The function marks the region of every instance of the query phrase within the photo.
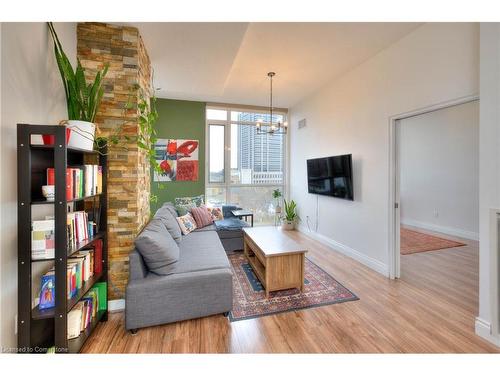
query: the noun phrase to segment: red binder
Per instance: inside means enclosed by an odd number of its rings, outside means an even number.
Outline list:
[[[71,168],[67,168],[66,173],[66,199],[68,200],[72,200],[73,198],[73,177],[72,173]],[[55,172],[54,168],[48,168],[47,171],[47,185],[55,185]]]
[[[94,274],[98,274],[103,271],[102,270],[102,244],[103,246],[102,240],[98,240],[95,242],[94,259]]]

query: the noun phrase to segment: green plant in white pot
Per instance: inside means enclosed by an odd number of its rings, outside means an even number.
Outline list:
[[[284,198],[284,214],[282,224],[282,229],[285,230],[293,230],[297,221],[300,220],[300,219],[296,211],[296,203],[292,200],[288,202]]]
[[[74,70],[68,58],[64,52],[56,32],[53,25],[50,21],[48,25],[50,33],[54,42],[54,52],[64,88],[67,104],[68,120],[62,122],[70,128],[72,133],[69,142],[70,146],[91,150],[93,149],[96,130],[95,119],[103,94],[103,80],[107,73],[109,65],[105,64],[104,68],[97,72],[93,81],[87,84],[83,67],[77,58],[77,68]]]

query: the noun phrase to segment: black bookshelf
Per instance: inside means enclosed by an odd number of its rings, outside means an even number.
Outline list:
[[[97,282],[108,282],[107,205],[107,163],[106,150],[101,154],[66,146],[66,127],[59,125],[40,125],[18,124],[17,130],[18,182],[18,347],[21,352],[34,352],[35,348],[47,348],[55,346],[55,353],[75,353],[79,351],[100,321],[107,321],[107,310],[100,310],[87,329],[74,339],[67,339],[67,314],[75,305]],[[73,298],[67,299],[66,271],[68,258],[77,251],[89,247],[98,239],[103,240],[102,257],[102,272],[94,275],[85,282]],[[55,222],[55,258],[32,260],[31,239],[32,207],[39,205],[53,205]],[[66,168],[85,164],[89,155],[102,166],[102,192],[88,197],[70,200],[66,200]],[[83,210],[99,202],[99,231],[96,235],[71,247],[67,246],[67,220],[68,204],[72,204],[75,211]],[[56,301],[55,307],[51,309],[39,310],[38,306],[32,307],[32,264],[40,262],[54,262],[56,283],[55,287]],[[55,168],[55,201],[46,201],[41,192],[41,187],[46,184],[46,168]],[[54,145],[31,145],[32,135],[48,135],[54,135],[55,140]]]

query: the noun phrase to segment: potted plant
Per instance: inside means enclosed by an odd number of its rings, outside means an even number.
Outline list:
[[[88,150],[93,150],[96,127],[94,122],[103,94],[102,82],[107,73],[109,65],[105,64],[104,68],[97,72],[93,82],[87,84],[83,68],[78,58],[76,70],[74,70],[68,58],[64,52],[56,32],[52,23],[50,21],[48,25],[50,33],[54,42],[54,52],[64,88],[66,97],[68,117],[67,121],[60,122],[62,124],[67,125],[73,135],[69,139],[69,145]]]
[[[287,230],[293,230],[296,222],[299,220],[299,216],[297,215],[296,208],[296,203],[292,200],[288,202],[287,202],[285,198],[284,203],[284,210],[285,216],[284,214],[282,225],[282,229]]]
[[[273,189],[273,198],[276,199],[276,204],[275,213],[276,215],[280,215],[282,210],[281,209],[280,203],[280,199],[282,196],[282,194],[280,190],[279,189],[275,189],[274,191]]]

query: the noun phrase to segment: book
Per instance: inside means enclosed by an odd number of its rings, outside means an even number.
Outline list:
[[[84,165],[84,169],[85,191],[85,196],[89,196],[92,195],[92,186],[91,169],[91,165]]]
[[[92,165],[92,184],[93,194],[96,194],[101,191],[98,190],[98,165]]]
[[[83,270],[83,266],[84,260],[80,258],[70,257],[72,258],[68,258],[68,264],[74,264],[76,267],[76,289],[80,289],[82,286],[84,280],[83,279],[83,275],[84,271]]]
[[[39,309],[41,310],[55,307],[55,272],[53,270],[46,272],[46,274],[42,276],[41,281],[41,288],[39,300]]]
[[[102,181],[102,172],[103,174],[102,166],[96,166],[98,167],[97,178],[97,193],[102,193],[103,186]]]
[[[55,250],[55,220],[39,220],[32,222],[32,259],[50,259],[54,258]]]
[[[68,314],[67,321],[67,338],[70,339],[76,338],[80,335],[81,331],[81,322],[83,314],[84,309],[84,305],[80,300]]]

